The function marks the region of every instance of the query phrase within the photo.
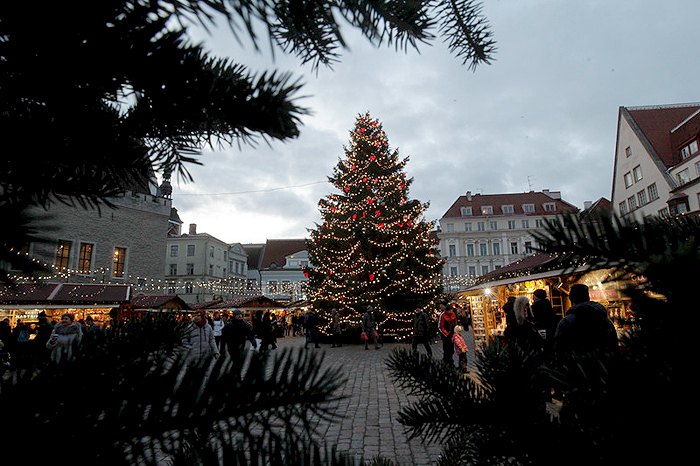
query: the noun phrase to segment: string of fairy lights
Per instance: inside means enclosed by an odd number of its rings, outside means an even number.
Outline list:
[[[388,140],[379,122],[366,114],[357,118],[354,129],[350,132],[351,142],[345,150],[346,159],[339,161],[330,180],[339,193],[327,195],[318,202],[323,223],[310,233],[309,256],[316,267],[307,271],[310,279],[309,300],[331,303],[347,311],[341,318],[341,323],[356,324],[361,316],[356,310],[369,303],[377,310],[386,314],[387,336],[402,337],[411,332],[414,309],[390,310],[383,304],[395,297],[410,296],[416,302],[430,302],[436,298],[442,287],[442,262],[429,236],[432,225],[424,220],[423,215],[427,205],[414,200],[408,201],[408,189],[412,182],[403,171],[409,158],[399,159],[398,150],[390,150]]]

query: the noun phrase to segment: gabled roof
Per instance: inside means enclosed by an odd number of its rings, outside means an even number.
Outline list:
[[[100,304],[109,305],[116,305],[130,302],[131,286],[126,284],[82,284],[60,283],[43,283],[41,284],[17,284],[14,288],[7,285],[0,285],[0,304],[26,304],[49,305],[96,305]]]
[[[249,270],[253,269],[258,271],[260,268],[260,262],[265,248],[265,244],[255,244],[250,243],[246,244],[240,244],[247,255],[247,265]]]
[[[610,215],[612,212],[612,204],[607,198],[601,197],[594,203],[588,208],[584,210],[581,214],[582,216],[591,218],[600,217],[601,215],[606,216]]]
[[[276,264],[277,268],[282,269],[286,262],[286,257],[295,253],[306,250],[307,248],[305,239],[268,239],[264,249],[263,257],[260,263],[260,270],[266,270],[271,268],[272,264]]]
[[[672,167],[682,161],[677,146],[684,141],[672,136],[672,132],[680,130],[679,125],[684,123],[697,125],[697,121],[692,117],[700,108],[700,103],[638,107],[621,107],[621,111],[640,140],[649,148],[653,149],[652,155],[656,155],[667,168]],[[679,131],[679,135],[684,131]]]
[[[189,305],[181,298],[177,294],[154,295],[147,295],[141,294],[134,297],[131,302],[134,309],[159,309],[164,307],[182,309],[189,309]]]
[[[546,215],[559,214],[569,212],[577,212],[578,208],[563,200],[554,198],[543,192],[537,192],[532,191],[524,193],[490,194],[472,194],[468,196],[460,196],[446,212],[443,216],[449,218],[462,217],[461,210],[462,207],[472,207],[472,217],[482,217],[481,210],[482,206],[491,206],[494,213],[487,216],[518,215]],[[501,208],[504,205],[513,205],[514,214],[504,214]],[[544,203],[556,203],[556,211],[545,211],[543,207]],[[525,213],[522,206],[524,204],[534,204],[535,211],[531,213]]]
[[[245,308],[267,307],[284,308],[284,305],[263,295],[259,295],[255,296],[250,296],[229,300],[217,300],[198,303],[192,305],[192,310],[209,310],[222,309]]]
[[[560,263],[562,259],[560,255],[544,253],[538,253],[533,255],[527,256],[521,259],[482,275],[477,278],[476,283],[478,284],[490,282],[506,277],[515,277],[523,275],[528,275],[549,266]]]

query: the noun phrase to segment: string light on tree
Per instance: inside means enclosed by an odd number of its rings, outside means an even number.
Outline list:
[[[309,299],[322,315],[334,306],[340,310],[342,321],[348,325],[359,326],[364,306],[370,304],[379,312],[381,325],[386,337],[402,340],[410,336],[412,315],[416,307],[423,307],[435,301],[442,291],[441,260],[429,235],[433,225],[422,218],[428,205],[409,198],[408,191],[412,181],[403,171],[409,158],[399,159],[398,150],[390,150],[388,139],[379,122],[367,114],[358,116],[350,136],[350,144],[344,148],[345,158],[339,161],[329,179],[338,192],[326,196],[318,202],[323,222],[311,231],[308,248],[311,261],[317,267],[305,270],[309,278]]]

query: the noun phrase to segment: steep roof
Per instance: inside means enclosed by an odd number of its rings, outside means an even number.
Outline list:
[[[241,244],[242,248],[246,253],[248,258],[247,260],[247,264],[249,271],[250,269],[259,270],[260,268],[260,262],[263,255],[263,251],[265,248],[265,244],[254,243],[249,243],[247,244]]]
[[[462,217],[461,210],[462,207],[472,207],[472,217],[481,217],[481,208],[484,206],[493,206],[493,214],[487,216],[520,215],[546,215],[559,214],[569,212],[577,212],[578,208],[567,202],[559,198],[553,197],[543,192],[537,192],[531,191],[524,193],[490,194],[471,194],[459,197],[447,211],[443,216],[449,218]],[[556,211],[544,211],[543,203],[556,203]],[[511,214],[504,214],[500,207],[504,205],[512,205],[514,212]],[[522,206],[524,204],[534,204],[535,211],[530,213],[525,213]]]
[[[582,215],[590,217],[598,217],[602,215],[610,215],[612,212],[612,204],[607,198],[601,197],[595,202],[589,208],[582,212]]]
[[[295,253],[306,250],[307,248],[305,239],[268,239],[264,251],[260,266],[260,270],[263,270],[271,268],[272,264],[276,264],[277,268],[281,268],[285,265],[286,257]]]
[[[695,114],[700,108],[700,102],[683,104],[637,107],[620,107],[622,111],[642,142],[648,143],[659,158],[668,169],[681,161],[678,145],[683,142],[676,140],[672,133],[679,126]],[[693,123],[697,124],[694,118]]]

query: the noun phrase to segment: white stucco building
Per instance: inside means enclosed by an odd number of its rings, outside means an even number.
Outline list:
[[[560,214],[579,211],[576,207],[561,199],[560,192],[544,190],[540,192],[534,192],[506,194],[473,194],[469,192],[457,199],[439,221],[440,229],[438,233],[440,254],[445,260],[443,274],[449,277],[457,277],[461,276],[474,277],[485,274],[524,257],[531,252],[536,243],[531,233],[543,227],[545,218],[554,218]]]
[[[616,214],[623,216],[633,216],[637,219],[652,215],[674,215],[700,211],[700,103],[637,107],[620,107],[618,121],[612,192],[612,206]]]

